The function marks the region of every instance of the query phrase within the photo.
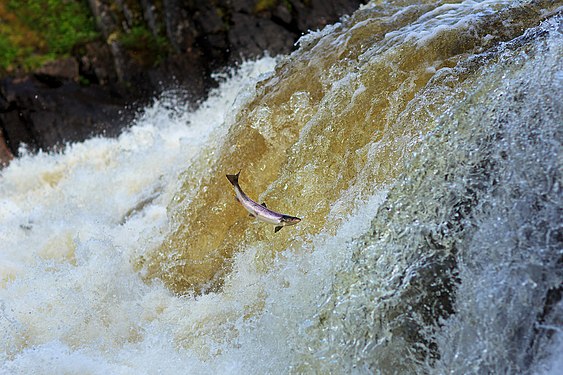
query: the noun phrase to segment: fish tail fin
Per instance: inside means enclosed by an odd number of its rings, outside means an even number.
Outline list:
[[[241,171],[240,170],[237,174],[233,175],[226,175],[226,176],[230,183],[234,185],[234,186],[238,185],[238,179]]]

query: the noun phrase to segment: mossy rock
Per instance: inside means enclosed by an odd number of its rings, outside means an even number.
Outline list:
[[[99,37],[94,20],[85,2],[77,0],[62,1],[58,0],[7,0],[0,3],[0,73],[26,72],[35,69],[46,62],[70,55],[74,46]]]

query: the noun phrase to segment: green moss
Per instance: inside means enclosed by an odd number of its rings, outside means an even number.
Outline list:
[[[291,13],[293,7],[292,6],[291,2],[288,0],[283,0],[283,3],[284,5],[289,11]]]
[[[169,52],[170,48],[168,40],[162,36],[154,36],[146,26],[137,25],[127,32],[118,36],[118,40],[121,44],[138,63],[145,66],[153,66],[159,64],[162,60]]]
[[[258,13],[262,11],[270,10],[281,4],[287,8],[290,13],[292,10],[292,5],[290,1],[288,0],[257,0],[256,4],[254,9],[256,13]],[[306,5],[309,1],[310,0],[305,0]]]
[[[272,9],[279,4],[279,0],[259,0],[256,2],[255,9],[254,7],[256,13],[263,11]]]
[[[47,61],[70,54],[75,45],[94,39],[98,36],[93,18],[85,1],[75,0],[4,0],[0,6],[0,69],[6,72],[17,70],[29,70],[37,67]]]
[[[138,64],[142,66],[147,67],[158,65],[171,51],[170,45],[168,40],[165,36],[165,28],[163,23],[159,21],[158,14],[154,33],[145,22],[143,16],[143,10],[138,0],[123,0],[123,3],[112,2],[114,16],[118,17],[118,24],[123,25],[124,29],[115,32],[115,38],[127,52],[132,59]],[[156,13],[162,12],[162,2],[156,1],[154,2]],[[125,8],[127,8],[128,17],[125,17]]]
[[[153,3],[152,1],[154,7],[153,11],[155,15],[156,20],[156,28],[158,33],[164,35],[166,35],[166,28],[165,23],[163,18],[164,12],[164,5],[162,1],[163,0],[153,0]]]
[[[0,66],[5,69],[9,67],[16,58],[18,54],[18,50],[16,46],[15,47],[8,38],[0,34]]]
[[[79,84],[83,86],[89,86],[91,83],[89,79],[83,76],[79,76]]]

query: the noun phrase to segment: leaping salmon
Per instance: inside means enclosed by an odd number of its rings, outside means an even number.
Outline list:
[[[235,175],[225,175],[234,187],[237,201],[241,203],[244,208],[249,212],[251,216],[261,221],[271,224],[276,225],[274,232],[276,233],[285,226],[295,225],[301,221],[301,219],[293,216],[278,213],[267,208],[265,203],[259,204],[248,197],[241,188],[238,182],[240,171]]]

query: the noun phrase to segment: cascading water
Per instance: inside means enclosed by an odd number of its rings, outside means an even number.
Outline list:
[[[290,56],[242,64],[195,112],[189,112],[171,96],[156,101],[117,139],[97,138],[67,147],[61,154],[23,155],[0,173],[0,374],[344,373],[549,373],[560,371],[563,346],[563,254],[561,176],[563,49],[561,1],[497,1],[430,2],[372,2],[340,23],[302,37],[299,49]],[[273,226],[253,221],[236,202],[226,175],[241,170],[241,185],[250,196],[274,209],[304,218],[301,223],[274,233]]]

